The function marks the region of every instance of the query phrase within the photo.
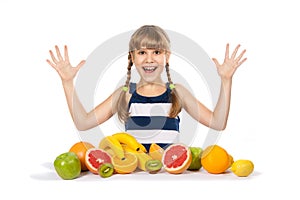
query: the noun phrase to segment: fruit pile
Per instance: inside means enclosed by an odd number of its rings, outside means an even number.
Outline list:
[[[229,170],[239,177],[247,177],[253,172],[254,166],[250,160],[238,160],[234,161],[233,157],[223,148],[217,145],[212,145],[207,147],[203,150],[199,147],[189,147],[180,143],[176,143],[169,146],[165,149],[154,143],[150,147],[148,153],[143,145],[136,140],[133,136],[125,132],[120,132],[104,137],[99,143],[98,148],[87,142],[80,142],[76,143],[66,152],[56,157],[54,164],[55,169],[58,175],[63,179],[67,180],[74,179],[80,176],[82,171],[89,171],[104,178],[110,177],[114,174],[129,174],[138,171],[144,171],[152,174],[159,173],[162,169],[171,174],[180,174],[187,170],[194,171],[198,171],[202,168],[211,174],[220,174]]]

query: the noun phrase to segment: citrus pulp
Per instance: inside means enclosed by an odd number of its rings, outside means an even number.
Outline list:
[[[184,172],[190,166],[192,159],[190,148],[183,144],[172,144],[165,150],[162,159],[163,165],[165,170],[170,173],[173,174],[179,174]]]
[[[95,174],[98,174],[98,168],[104,163],[112,163],[112,159],[110,155],[104,150],[96,148],[91,148],[86,151],[85,160],[86,168],[87,166],[88,170]]]
[[[128,152],[125,152],[124,157],[125,155],[125,159],[120,159],[119,157],[115,156],[112,157],[112,163],[114,167],[116,173],[122,174],[126,174],[131,173],[136,170],[136,169],[138,165],[138,161],[137,156],[132,153]]]

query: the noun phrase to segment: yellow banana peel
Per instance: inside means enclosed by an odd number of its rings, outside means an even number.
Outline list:
[[[119,143],[124,144],[125,144],[132,149],[137,150],[135,151],[139,151],[140,148],[142,148],[140,143],[136,140],[136,138],[128,133],[124,132],[118,132],[120,133],[116,133],[111,136],[113,137],[119,141]]]
[[[113,137],[111,136],[107,136],[105,137],[101,140],[99,144],[99,148],[100,148],[104,150],[109,148],[110,149],[114,152],[114,156],[115,154],[118,158],[123,159],[125,158],[124,151],[121,144],[120,144],[118,140],[117,140]]]

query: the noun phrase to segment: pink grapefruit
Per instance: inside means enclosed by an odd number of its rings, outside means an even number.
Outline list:
[[[172,144],[165,150],[162,158],[164,169],[168,172],[172,174],[178,174],[182,173],[186,170],[187,170],[190,165],[192,161],[192,157],[190,149],[186,145],[182,144]]]
[[[101,149],[97,148],[91,148],[87,150],[85,156],[85,164],[89,171],[90,171],[95,174],[98,174],[98,168],[104,163],[111,163],[112,165],[112,159],[110,155],[105,151]]]

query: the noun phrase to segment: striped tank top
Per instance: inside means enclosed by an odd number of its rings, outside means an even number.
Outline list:
[[[171,91],[166,82],[166,91],[162,94],[158,96],[150,97],[143,96],[137,93],[136,88],[136,83],[130,83],[130,94],[132,94],[131,98],[128,105],[129,117],[125,124],[125,130],[132,135],[141,143],[145,146],[148,151],[150,144],[155,143],[159,145],[163,148],[165,148],[170,144],[175,143],[179,141],[179,125],[180,119],[179,117],[173,118],[168,117],[169,112],[172,104],[170,99]]]

